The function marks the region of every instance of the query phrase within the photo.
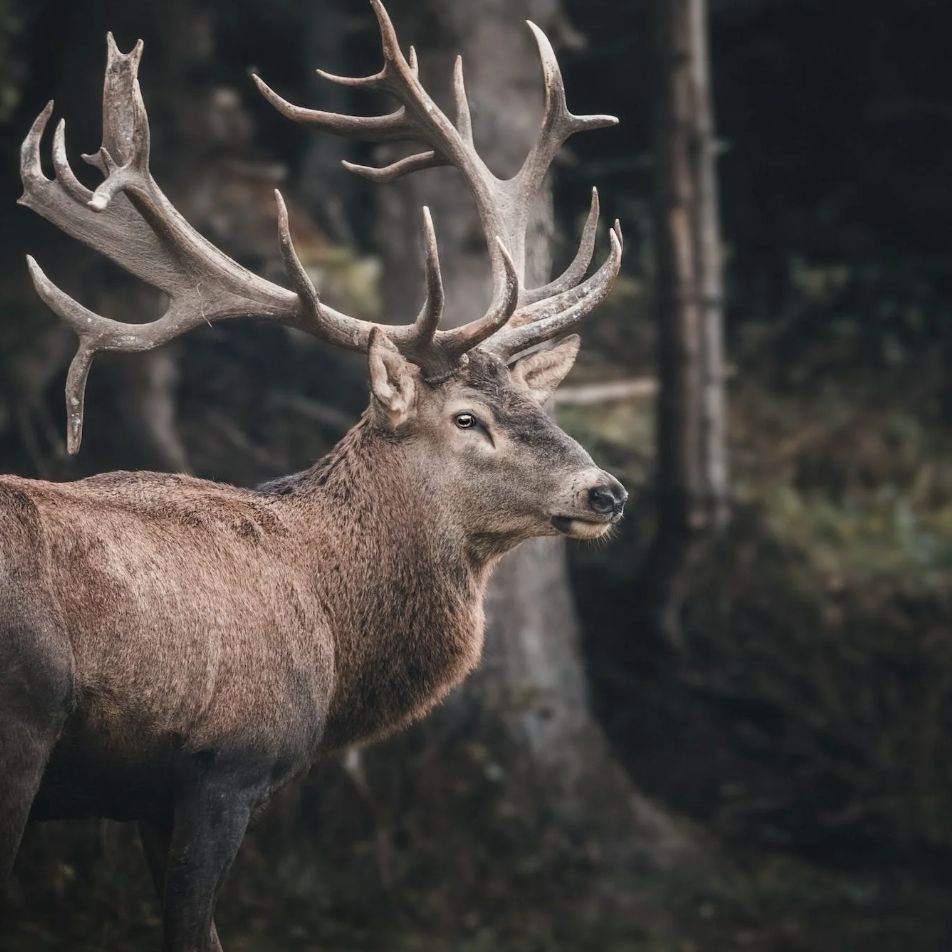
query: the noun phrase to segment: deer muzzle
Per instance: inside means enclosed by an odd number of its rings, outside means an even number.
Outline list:
[[[628,495],[624,487],[616,478],[601,470],[596,470],[576,493],[573,507],[552,516],[551,522],[554,528],[561,533],[574,538],[589,539],[598,538],[621,520]]]

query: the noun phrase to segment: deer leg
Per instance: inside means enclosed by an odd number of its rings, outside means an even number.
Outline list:
[[[161,907],[163,905],[165,886],[165,879],[171,840],[171,835],[167,828],[140,821],[138,828],[143,850]],[[211,923],[210,952],[223,952],[220,940],[214,922]]]
[[[17,591],[5,585],[0,571],[0,618],[9,605],[4,624],[0,629],[0,900],[3,895],[33,803],[52,750],[61,732],[69,710],[72,686],[70,658],[59,646],[56,631],[51,622],[34,621],[16,600]],[[28,595],[22,595],[29,608]]]
[[[34,798],[42,777],[55,737],[54,732],[23,720],[5,716],[0,732],[0,817],[0,900],[2,900]]]
[[[215,900],[240,845],[254,806],[260,798],[257,789],[236,782],[234,777],[205,776],[196,783],[192,783],[176,803],[172,830],[166,857],[162,894],[164,937],[164,952],[220,952],[221,948],[213,922]]]

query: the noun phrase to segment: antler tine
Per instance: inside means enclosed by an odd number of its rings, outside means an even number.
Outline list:
[[[277,207],[280,248],[288,277],[308,317],[316,323],[320,320],[323,309],[316,289],[296,252],[290,232],[289,218],[287,208],[280,190],[275,189],[274,194]]]
[[[38,295],[49,308],[69,324],[79,339],[79,345],[70,366],[66,387],[67,427],[67,449],[70,454],[78,453],[82,439],[85,389],[93,358],[97,353],[106,351],[141,352],[161,346],[202,321],[200,310],[196,316],[172,303],[162,317],[146,324],[129,324],[107,318],[92,311],[68,295],[50,280],[31,255],[26,258],[31,278]]]
[[[390,141],[411,138],[414,134],[413,124],[408,121],[405,105],[385,115],[362,117],[311,109],[290,103],[269,87],[258,75],[253,73],[252,78],[260,92],[281,113],[294,121],[316,125],[340,135],[357,137],[367,141]],[[416,79],[418,66],[415,50],[410,46],[409,61],[402,56],[392,23],[382,5],[371,0],[380,28],[384,53],[384,66],[376,73],[363,77],[345,77],[318,69],[317,74],[338,85],[393,91],[401,85],[398,78],[400,74]]]
[[[519,298],[520,283],[518,274],[512,258],[501,239],[497,237],[495,243],[504,268],[503,292],[482,318],[438,335],[437,343],[454,361],[467,351],[490,339],[506,325],[515,311]]]
[[[489,350],[506,359],[530,347],[564,335],[602,303],[609,293],[620,270],[623,246],[620,223],[616,220],[610,232],[611,251],[603,264],[586,282],[551,299],[516,312],[507,328],[493,338],[489,343]]]
[[[65,141],[65,120],[61,119],[56,127],[52,152],[53,163],[56,177],[68,194],[77,201],[88,203],[93,196],[93,192],[80,182],[73,172],[68,160]]]
[[[434,339],[443,311],[444,295],[435,234],[429,209],[424,207],[422,214],[425,256],[426,296],[423,307],[412,325],[379,325],[372,322],[357,320],[339,312],[320,301],[319,296],[296,251],[291,237],[287,208],[280,191],[274,191],[277,206],[280,246],[287,274],[313,329],[324,339],[338,346],[359,351],[366,349],[372,329],[377,326],[409,356],[423,364],[427,359],[427,349]]]
[[[407,138],[424,142],[444,163],[453,165],[461,172],[474,196],[488,235],[500,234],[497,210],[499,181],[490,171],[472,146],[469,110],[462,79],[462,64],[454,68],[454,83],[459,121],[455,126],[436,104],[419,81],[415,52],[411,46],[411,62],[402,55],[396,31],[382,0],[369,0],[379,25],[384,60],[382,88],[394,95],[402,105],[410,131]],[[500,280],[496,290],[501,291],[505,273],[493,242],[487,239],[490,255],[496,265]],[[411,164],[402,169],[402,174],[416,170]]]
[[[567,139],[578,132],[614,126],[618,123],[617,117],[606,115],[594,115],[578,116],[571,113],[567,107],[563,77],[551,44],[543,31],[530,19],[527,23],[536,41],[543,71],[545,94],[544,112],[537,139],[517,176],[526,190],[533,195],[540,188],[558,151]]]
[[[349,171],[375,182],[386,184],[413,172],[448,165],[447,159],[432,149],[408,156],[383,167],[374,167],[357,164],[342,159],[342,166]],[[456,128],[462,140],[472,148],[473,142],[471,114],[466,94],[463,77],[462,57],[457,55],[454,66],[454,89],[457,111]],[[347,85],[356,85],[379,86],[383,80],[384,70],[370,77],[349,80],[345,77],[339,77],[317,70],[319,74],[336,82],[347,80]],[[416,74],[416,59],[412,46],[410,64]]]
[[[112,323],[91,311],[67,295],[52,282],[48,278],[33,258],[27,255],[27,263],[31,278],[38,295],[53,311],[69,323],[79,337],[80,343],[70,365],[65,389],[67,418],[67,449],[70,454],[76,454],[81,443],[84,417],[85,389],[93,358],[97,348],[95,344],[98,330],[103,329],[103,323]]]
[[[426,296],[422,307],[414,326],[415,334],[413,344],[414,349],[419,352],[424,352],[433,342],[442,317],[445,301],[436,237],[430,210],[425,205],[422,209],[422,225],[425,256]]]
[[[350,87],[383,88],[386,81],[386,71],[385,67],[376,73],[363,77],[348,77],[326,71],[320,68],[315,69],[316,74],[329,81],[336,84]],[[417,57],[414,47],[410,45],[408,62],[412,71],[417,75],[418,69]]]
[[[257,74],[252,77],[262,94],[284,115],[296,121],[317,125],[333,133],[361,138],[366,141],[415,140],[424,142],[431,147],[419,156],[411,156],[383,169],[343,163],[350,170],[379,181],[390,181],[401,175],[437,164],[453,164],[467,172],[473,188],[481,188],[476,180],[488,173],[475,151],[467,150],[464,138],[436,105],[419,82],[416,54],[411,46],[408,60],[402,53],[393,23],[380,0],[370,0],[378,22],[384,63],[381,71],[366,77],[344,77],[318,70],[319,74],[338,84],[383,90],[395,96],[401,104],[399,108],[382,116],[358,117],[309,109],[292,104],[277,94]]]
[[[330,72],[317,67],[314,72],[322,78],[328,81],[338,85],[355,88],[379,88],[383,77],[382,71],[363,77],[350,77]],[[255,78],[256,74],[252,74],[252,78]]]
[[[402,108],[383,115],[360,117],[311,109],[295,105],[279,95],[256,74],[252,74],[252,79],[261,93],[282,115],[294,121],[318,126],[339,135],[355,137],[371,142],[398,141],[406,138],[411,131],[405,119],[405,112]],[[379,86],[375,76],[355,80],[354,85]],[[332,81],[341,82],[345,77],[337,77]]]
[[[610,239],[618,238],[617,258],[616,262],[615,245],[612,241],[609,256],[601,267],[588,279],[575,284],[563,291],[529,305],[520,306],[510,322],[510,327],[515,328],[533,324],[544,321],[568,308],[572,307],[589,297],[592,291],[600,285],[606,276],[610,276],[610,282],[615,280],[620,263],[623,244],[620,223],[616,220],[610,232]]]
[[[457,55],[454,62],[454,95],[456,107],[456,126],[460,136],[471,148],[474,144],[471,113],[465,87],[462,55]]]
[[[597,189],[593,187],[592,192],[590,209],[583,228],[578,250],[573,260],[559,276],[547,284],[534,289],[524,291],[520,300],[520,305],[530,305],[556,295],[573,287],[582,280],[591,262],[595,247],[600,209],[599,199]]]
[[[349,171],[375,182],[384,184],[389,183],[407,174],[417,171],[444,166],[449,163],[435,152],[431,150],[408,156],[383,167],[373,167],[352,163],[346,160],[341,160],[342,166]]]
[[[20,153],[20,166],[21,178],[25,190],[18,200],[18,204],[26,204],[31,189],[41,188],[50,181],[43,172],[40,154],[40,147],[42,138],[54,108],[54,100],[49,100],[34,121],[21,146]]]

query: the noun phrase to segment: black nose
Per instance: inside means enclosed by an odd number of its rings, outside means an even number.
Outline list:
[[[612,479],[608,481],[590,489],[588,495],[589,504],[592,510],[600,514],[621,514],[624,509],[628,494],[624,488],[617,480]]]

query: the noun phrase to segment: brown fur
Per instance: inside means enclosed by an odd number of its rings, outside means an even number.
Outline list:
[[[318,755],[383,736],[425,713],[478,662],[483,636],[482,598],[491,568],[504,551],[531,535],[556,534],[554,516],[568,521],[562,531],[585,536],[604,531],[615,516],[596,519],[585,503],[589,487],[609,479],[544,413],[538,401],[571,365],[575,350],[567,347],[562,372],[552,375],[552,358],[527,364],[513,379],[498,359],[474,352],[465,368],[439,384],[428,384],[404,358],[371,361],[374,398],[368,412],[327,457],[305,472],[251,491],[178,475],[116,472],[65,485],[0,476],[0,655],[8,667],[0,677],[0,702],[16,713],[30,697],[37,710],[21,712],[39,736],[27,787],[42,775],[32,807],[34,818],[93,814],[143,821],[157,829],[182,826],[177,814],[187,793],[219,783],[252,811]],[[462,410],[480,419],[480,428],[457,425]],[[236,849],[245,821],[240,813],[231,836]],[[8,672],[26,664],[22,690]]]

